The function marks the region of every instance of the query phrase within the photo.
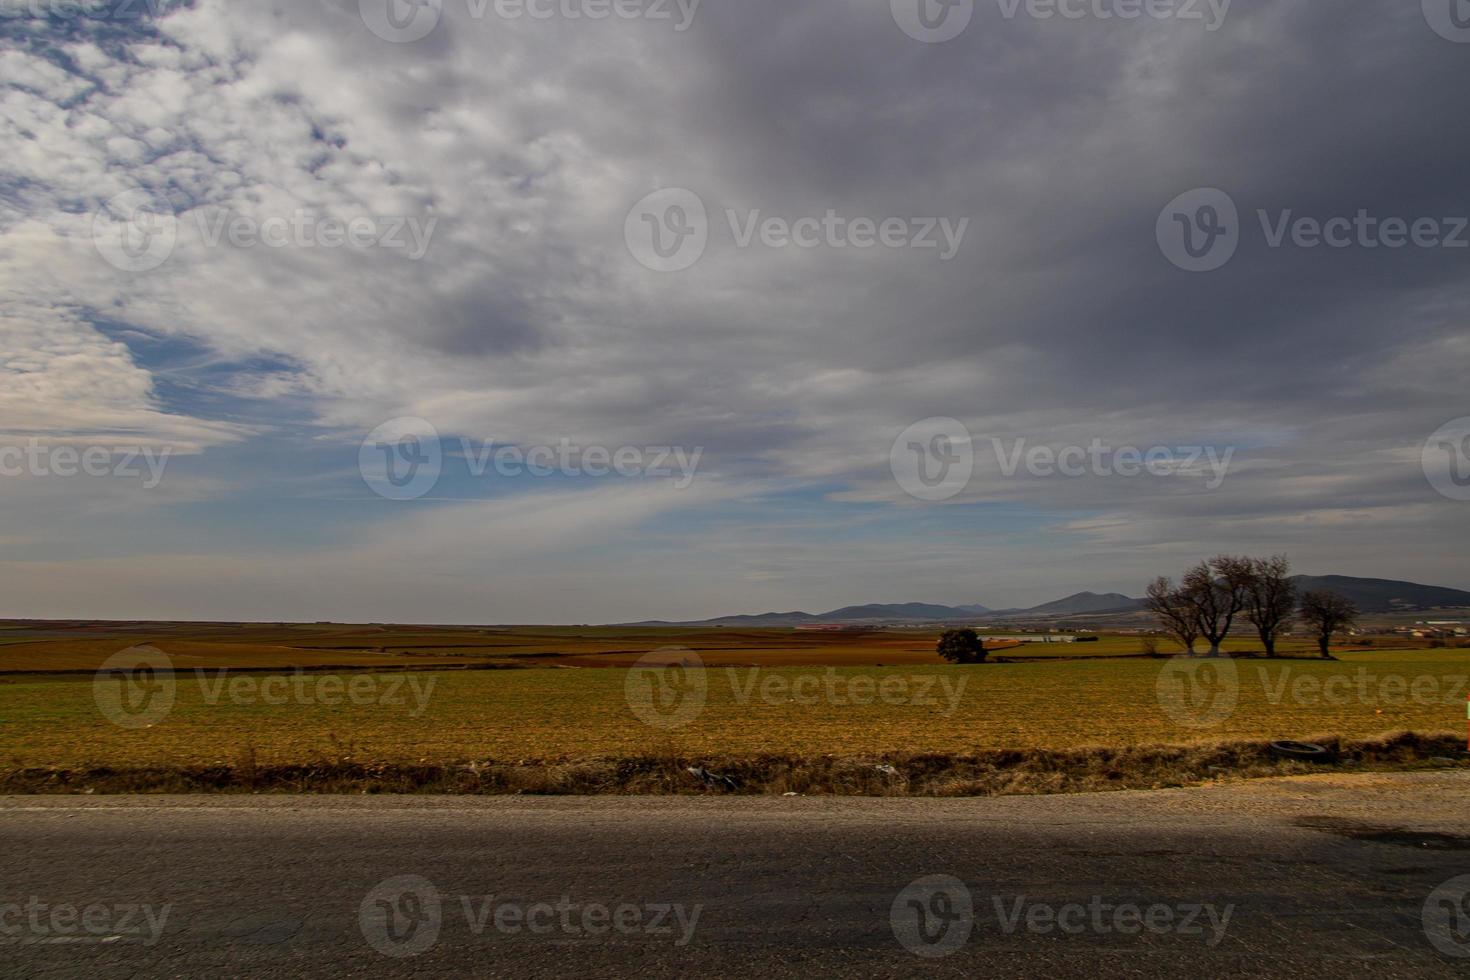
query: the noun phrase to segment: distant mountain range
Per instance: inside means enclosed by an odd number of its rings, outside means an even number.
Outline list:
[[[992,610],[980,604],[952,606],[923,603],[872,604],[849,606],[819,614],[798,611],[729,616],[689,623],[648,622],[630,625],[668,625],[764,627],[835,624],[869,625],[887,623],[971,622],[1004,618],[1039,618],[1102,612],[1134,613],[1142,608],[1141,601],[1117,594],[1102,596],[1092,593],[1080,593],[1074,596],[1029,609]]]
[[[1034,607],[993,610],[978,604],[952,606],[917,602],[849,606],[818,614],[797,611],[729,616],[687,623],[650,622],[633,624],[643,626],[668,625],[747,627],[775,627],[813,625],[857,625],[1036,620],[1053,620],[1066,617],[1137,615],[1144,610],[1143,600],[1117,593],[1082,592]],[[1337,576],[1294,576],[1299,592],[1321,590],[1337,592],[1353,600],[1364,613],[1379,613],[1437,608],[1470,607],[1470,592],[1398,581]]]
[[[633,625],[693,625],[758,627],[767,626],[787,626],[817,624],[861,624],[865,623],[970,621],[988,615],[991,611],[982,606],[950,606],[922,603],[900,603],[896,604],[874,604],[850,606],[820,614],[801,612],[776,612],[752,615],[736,615],[689,623],[642,623]]]

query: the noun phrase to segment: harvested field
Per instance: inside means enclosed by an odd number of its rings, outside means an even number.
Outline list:
[[[1059,660],[958,667],[708,667],[674,674],[695,711],[684,718],[640,711],[638,699],[665,695],[646,671],[554,669],[393,673],[249,674],[186,670],[169,677],[169,710],[150,727],[122,728],[101,715],[92,676],[16,675],[0,678],[0,738],[11,766],[229,765],[245,751],[269,765],[325,760],[442,765],[480,759],[545,761],[656,754],[750,756],[779,752],[800,756],[854,756],[898,752],[959,754],[998,749],[1136,745],[1245,739],[1300,738],[1324,732],[1357,739],[1391,730],[1458,731],[1464,726],[1467,665],[1459,651],[1357,654],[1341,661],[1200,661],[1209,672],[1231,665],[1238,690],[1225,713],[1199,720],[1161,699],[1161,689],[1186,696],[1209,695],[1218,678],[1206,672],[1199,692],[1163,674],[1174,661],[1142,659]]]
[[[147,644],[161,648],[182,668],[286,668],[498,665],[503,666],[628,667],[650,652],[673,647],[692,651],[709,666],[832,666],[836,667],[942,665],[935,652],[938,629],[855,629],[832,631],[785,629],[710,629],[626,627],[531,627],[461,628],[332,625],[180,624],[11,624],[0,628],[0,673],[96,670],[109,656],[132,645]],[[1106,634],[1089,643],[991,643],[994,655],[1011,659],[1057,659],[1144,656],[1145,638],[1135,635]],[[1285,640],[1283,655],[1311,655],[1315,649],[1304,639]],[[1226,651],[1249,652],[1257,647],[1245,637],[1227,643]],[[1155,637],[1156,652],[1167,655],[1181,652],[1177,644]],[[1384,649],[1400,649],[1408,644],[1389,638]]]

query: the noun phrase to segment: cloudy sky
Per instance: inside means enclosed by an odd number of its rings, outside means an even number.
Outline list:
[[[1149,578],[1218,551],[1289,552],[1300,571],[1402,578],[1467,588],[1464,423],[1470,412],[1470,232],[1465,231],[1470,33],[1450,18],[1453,0],[1164,1],[1137,19],[1128,0],[1040,5],[1017,0],[877,0],[279,0],[0,2],[0,446],[0,616],[467,622],[602,622],[903,601],[1028,605],[1084,589],[1139,593]],[[1131,474],[1129,450],[1154,451],[1152,468]]]

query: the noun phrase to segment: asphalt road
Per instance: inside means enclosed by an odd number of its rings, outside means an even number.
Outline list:
[[[0,798],[0,972],[7,976],[626,976],[1179,976],[1465,976],[1470,973],[1470,876],[1470,829],[1470,772],[1288,779],[1162,792],[968,800],[724,798],[366,798],[360,797]]]

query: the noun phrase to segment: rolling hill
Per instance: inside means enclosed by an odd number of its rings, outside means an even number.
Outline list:
[[[1142,600],[1129,597],[1119,593],[1098,594],[1091,592],[1083,592],[1031,608],[998,611],[996,614],[1014,618],[1037,618],[1089,614],[1133,612],[1143,608]]]
[[[1449,607],[1470,607],[1470,592],[1450,588],[1431,586],[1401,581],[1337,576],[1302,576],[1293,577],[1299,592],[1312,591],[1329,591],[1338,593],[1350,599],[1359,606],[1360,611],[1378,613]]]

